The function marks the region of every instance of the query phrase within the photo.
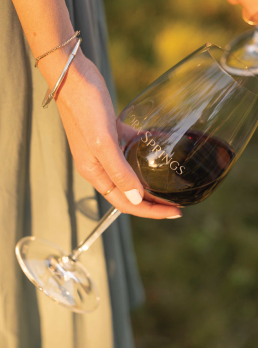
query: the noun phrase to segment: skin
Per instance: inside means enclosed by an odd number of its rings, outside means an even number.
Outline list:
[[[256,0],[228,0],[229,3],[233,5],[241,5],[243,9],[243,16],[251,22],[258,25],[258,1]]]
[[[156,200],[150,203],[141,184],[135,173],[125,159],[119,147],[115,113],[108,90],[102,76],[95,65],[85,57],[80,48],[69,69],[67,76],[62,84],[56,97],[56,103],[59,111],[78,172],[102,194],[106,192],[115,184],[116,188],[105,197],[108,201],[122,212],[142,217],[157,219],[163,219],[169,217],[181,217],[180,209],[172,204],[161,204]],[[64,0],[12,0],[34,57],[38,56],[65,41],[74,34],[68,11]],[[52,90],[76,42],[75,38],[71,43],[39,61],[38,67]],[[126,198],[124,191],[138,189],[144,199],[139,205],[134,205]]]

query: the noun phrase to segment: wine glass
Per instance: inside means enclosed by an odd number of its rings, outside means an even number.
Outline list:
[[[258,23],[253,18],[249,19],[247,15],[243,9],[242,16],[244,21],[250,25],[255,26],[254,29],[249,30],[240,35],[231,41],[225,48],[227,52],[222,56],[221,64],[227,71],[233,74],[238,75],[242,75],[246,76],[246,70],[243,71],[241,63],[243,64],[251,70],[253,74],[258,75]]]
[[[208,43],[200,48],[162,75],[126,107],[117,120],[117,127],[121,149],[140,180],[145,190],[145,199],[157,202],[170,202],[184,206],[195,204],[202,201],[212,193],[224,179],[234,165],[250,139],[257,125],[258,105],[258,80],[243,64],[242,69],[246,72],[246,76],[235,76],[225,71],[219,63],[224,51],[216,45]],[[33,237],[26,237],[20,240],[16,247],[16,254],[20,265],[29,280],[53,300],[77,313],[85,313],[95,309],[100,299],[97,289],[87,271],[78,259],[121,213],[113,206],[102,218],[86,240],[70,253],[47,241]]]

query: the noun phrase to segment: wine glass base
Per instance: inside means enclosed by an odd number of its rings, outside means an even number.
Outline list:
[[[28,278],[38,289],[42,291],[55,302],[77,313],[87,313],[92,311],[97,307],[100,300],[96,286],[91,279],[89,274],[80,262],[72,260],[68,257],[68,253],[64,252],[61,248],[45,240],[34,237],[23,237],[18,243],[15,250],[18,261],[25,274]]]
[[[257,37],[255,40],[255,35],[257,35],[257,29],[254,33],[254,30],[250,30],[245,32],[229,43],[225,48],[228,52],[223,55],[221,59],[221,64],[223,68],[231,74],[238,76],[258,75],[258,46]],[[250,69],[250,73],[247,69],[242,69],[243,65]]]

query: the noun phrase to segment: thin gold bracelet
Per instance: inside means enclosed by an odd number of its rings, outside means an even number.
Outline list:
[[[48,89],[44,99],[42,103],[42,107],[45,108],[49,107],[48,106],[48,105],[55,96],[55,95],[63,80],[77,52],[79,48],[80,44],[82,40],[83,39],[79,38],[70,56],[69,57],[64,69],[63,70],[57,82],[52,90]]]
[[[80,34],[80,31],[76,31],[74,35],[67,40],[67,41],[60,45],[52,49],[40,56],[35,59],[35,67],[37,67],[37,65],[40,59],[44,58],[46,56],[62,47],[63,47],[69,43],[69,42]]]

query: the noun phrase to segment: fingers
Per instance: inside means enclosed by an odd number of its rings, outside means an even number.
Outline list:
[[[131,203],[136,205],[140,203],[144,194],[144,191],[140,181],[131,167],[126,160],[119,146],[116,124],[116,119],[112,103],[109,94],[97,89],[89,89],[87,97],[88,108],[83,110],[83,113],[80,114],[78,109],[78,114],[73,117],[78,126],[92,155],[100,162],[109,178],[127,198]]]
[[[182,216],[180,209],[175,206],[171,205],[157,204],[147,201],[143,200],[140,204],[136,206],[130,203],[122,193],[116,188],[113,190],[108,195],[104,197],[120,211],[123,213],[129,214],[141,217],[149,218],[154,219],[174,219],[178,218]]]
[[[150,194],[149,192],[145,191],[144,194],[144,199],[147,201],[158,204],[174,206],[179,207],[179,205],[171,202],[165,201],[163,199],[156,196]]]
[[[112,154],[111,160],[107,154],[105,159],[113,171],[110,177],[98,159],[93,155],[85,141],[84,137],[75,124],[70,118],[63,117],[64,125],[70,146],[77,169],[81,176],[93,185],[97,191],[104,194],[113,186],[113,181],[116,185],[117,179],[115,170],[112,167],[112,158],[114,162],[118,162],[118,158],[122,162],[122,166],[129,166],[129,170],[131,174],[132,169],[126,161],[122,153],[117,150],[108,152]],[[163,203],[159,198],[150,196],[150,194],[144,191],[142,186],[137,186],[137,177],[136,183],[124,177],[124,179],[128,186],[121,184],[122,190],[117,188],[113,189],[105,198],[113,205],[118,208],[121,212],[147,218],[162,219],[170,217],[174,218],[182,216],[180,210],[173,203]],[[136,205],[130,201],[122,191],[134,188],[135,186],[141,191],[141,204]],[[125,169],[121,169],[115,163],[114,166],[118,172]],[[146,199],[151,201],[142,201],[144,194]],[[113,146],[109,144],[106,149]],[[153,202],[160,203],[162,204],[153,204]],[[132,175],[134,178],[135,174],[133,171]],[[102,158],[101,154],[99,157]]]
[[[71,151],[75,162],[76,168],[79,173],[83,178],[89,182],[102,194],[106,192],[112,187],[113,183],[105,171],[103,167],[96,157],[92,154],[81,132],[72,118],[66,116],[64,110],[62,114],[62,119]]]
[[[118,136],[116,126],[116,119],[110,97],[106,88],[98,78],[94,74],[92,82],[97,81],[98,88],[94,88],[88,83],[86,87],[82,85],[87,92],[80,95],[81,88],[76,88],[77,93],[74,97],[76,102],[65,104],[59,101],[58,106],[75,163],[76,167],[80,174],[98,190],[102,194],[106,193],[115,183],[116,187],[105,198],[122,212],[139,216],[159,219],[163,219],[172,216],[180,216],[180,210],[174,206],[162,205],[157,205],[146,201],[142,201],[144,195],[144,191],[141,183],[131,167],[126,160],[118,144]]]
[[[118,145],[118,143],[114,137],[106,134],[95,138],[95,142],[91,142],[90,149],[92,151],[103,167],[106,173],[110,179],[117,187],[127,198],[132,204],[137,205],[141,202],[144,195],[144,191],[141,183],[137,176],[131,167],[126,160],[121,150]]]
[[[156,204],[156,203],[143,200],[137,205],[131,203],[123,193],[116,187],[104,197],[122,213],[130,214],[141,217],[157,219],[162,219],[169,218],[174,219],[182,216],[180,209],[174,205],[170,203],[169,205],[165,204]],[[113,183],[101,165],[98,163],[92,164],[92,163],[88,166],[92,169],[88,171],[87,166],[82,167],[78,166],[79,172],[83,177],[95,187],[97,191],[103,194],[112,189]]]
[[[106,199],[120,211],[123,213],[130,214],[141,217],[157,219],[162,219],[169,218],[173,219],[178,218],[182,216],[180,209],[171,203],[160,204],[161,200],[153,196],[154,203],[143,199],[138,205],[132,204],[127,198],[116,186],[112,191],[105,196]],[[81,175],[95,187],[97,191],[103,194],[110,190],[113,186],[113,182],[112,182],[102,166],[98,162],[94,164],[91,163],[90,166],[91,170],[88,170],[86,166],[80,167],[79,171]],[[149,193],[145,192],[145,196],[149,197]],[[157,204],[154,202],[160,202]]]
[[[143,200],[138,205],[132,204],[127,198],[116,186],[112,191],[105,196],[106,199],[120,211],[123,213],[130,214],[141,217],[157,219],[163,219],[167,218],[174,219],[182,216],[180,209],[171,203],[161,204],[157,204],[154,202],[161,202],[160,198],[153,197],[153,202]],[[97,191],[103,194],[110,190],[114,184],[98,160],[93,157],[88,151],[86,144],[84,148],[80,147],[83,150],[84,156],[87,152],[87,161],[82,159],[79,155],[79,162],[77,158],[78,153],[74,154],[77,169],[82,177],[83,177],[95,187]],[[146,199],[150,199],[149,193],[145,192]]]
[[[89,141],[90,146],[87,144],[84,137],[72,119],[68,117],[63,117],[63,122],[76,167],[81,176],[88,180],[102,195],[112,187],[113,183],[119,188],[131,203],[136,205],[140,203],[144,194],[143,188],[139,180],[132,169],[126,161],[118,145],[111,139],[107,142],[103,143],[103,139],[96,136],[94,140]],[[105,171],[106,167],[110,172]],[[103,163],[105,164],[105,168],[104,168]]]
[[[82,134],[70,117],[65,117],[63,112],[63,122],[69,143],[77,169],[82,177],[86,179],[90,183],[102,194],[106,193],[113,185],[113,182],[99,161],[91,152]],[[170,205],[164,204],[153,204],[152,202],[144,201],[137,205],[132,204],[127,198],[125,194],[115,187],[105,198],[121,212],[141,217],[157,219],[172,218],[177,218],[182,215],[179,209],[173,205],[168,203]],[[149,194],[145,192],[146,199],[150,199]],[[153,200],[159,202],[158,198],[154,197]],[[141,194],[144,195],[144,190],[142,189]],[[121,160],[125,160],[123,156]],[[122,156],[119,153],[118,156]]]

